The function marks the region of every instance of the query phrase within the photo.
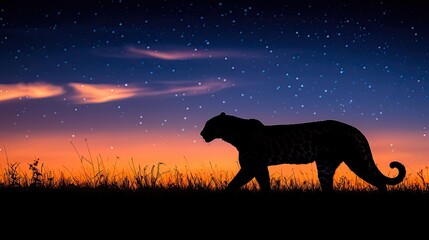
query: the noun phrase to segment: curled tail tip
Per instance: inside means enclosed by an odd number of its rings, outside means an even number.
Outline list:
[[[405,166],[401,163],[397,161],[392,161],[389,166],[391,167],[389,168],[395,168],[399,169],[403,170],[401,169],[405,170]]]
[[[398,173],[397,177],[394,178],[397,179],[400,181],[401,181],[405,178],[406,174],[406,170],[405,166],[401,163],[397,161],[392,161],[389,165],[391,169],[396,168],[398,171]]]

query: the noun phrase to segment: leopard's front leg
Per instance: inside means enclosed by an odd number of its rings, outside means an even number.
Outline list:
[[[255,177],[259,185],[261,190],[265,192],[270,192],[270,180],[268,168],[266,164],[264,164],[262,157],[258,154],[254,154],[250,153],[246,153],[242,154],[240,153],[239,157],[239,161],[241,168],[237,174],[228,185],[226,189],[228,191],[232,191],[238,189],[250,181]]]
[[[241,168],[236,175],[231,181],[226,188],[226,191],[229,192],[235,191],[237,190],[247,183],[253,178],[255,177],[255,176],[251,170],[245,168]]]

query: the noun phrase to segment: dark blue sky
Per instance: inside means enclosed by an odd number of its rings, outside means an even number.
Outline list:
[[[429,71],[428,11],[421,1],[229,1],[1,1],[0,6],[0,112],[0,131],[24,136],[33,131],[106,131],[118,129],[136,131],[199,132],[207,119],[223,111],[236,116],[259,118],[266,124],[289,123],[327,119],[335,119],[345,121],[364,129],[410,129],[424,135],[428,132],[429,100]],[[37,97],[29,90],[43,87],[51,93]],[[113,98],[99,98],[110,89],[114,92],[125,91]],[[6,95],[18,91],[17,96]]]

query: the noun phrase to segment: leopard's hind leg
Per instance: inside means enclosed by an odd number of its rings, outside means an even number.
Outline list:
[[[362,158],[352,157],[346,159],[345,164],[359,177],[363,180],[377,188],[378,191],[382,192],[386,192],[387,188],[386,184],[383,180],[382,174],[377,167],[370,153],[366,155],[360,157]],[[356,154],[355,156],[361,156]]]

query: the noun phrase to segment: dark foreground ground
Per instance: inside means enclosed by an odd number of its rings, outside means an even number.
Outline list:
[[[7,225],[53,229],[69,234],[96,233],[98,237],[116,235],[136,235],[155,234],[158,239],[173,235],[181,238],[199,236],[199,239],[220,239],[237,234],[242,237],[251,237],[256,234],[284,234],[285,238],[291,234],[300,234],[301,238],[312,236],[327,237],[335,235],[340,238],[344,233],[348,236],[363,237],[376,233],[383,234],[383,238],[403,236],[408,238],[422,234],[427,234],[429,219],[429,193],[421,192],[389,192],[385,193],[369,192],[337,192],[330,194],[319,192],[275,192],[268,194],[242,191],[232,194],[208,191],[168,191],[164,190],[114,191],[89,189],[61,190],[26,189],[0,189],[0,205],[2,209],[3,230],[8,229]]]

